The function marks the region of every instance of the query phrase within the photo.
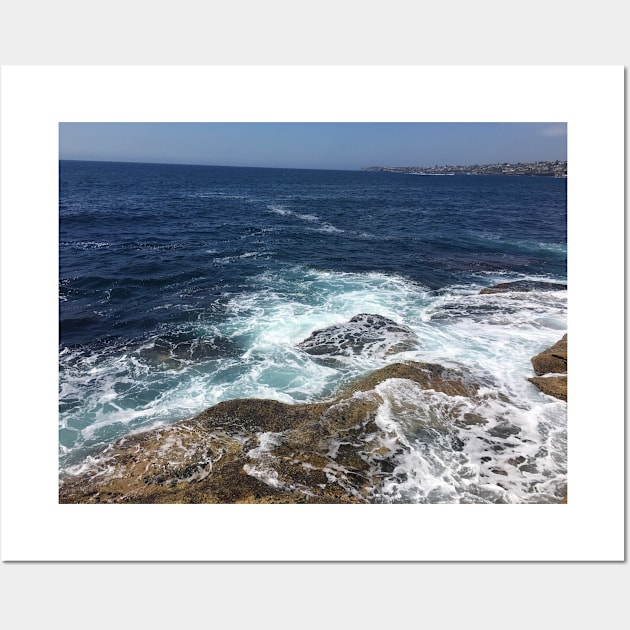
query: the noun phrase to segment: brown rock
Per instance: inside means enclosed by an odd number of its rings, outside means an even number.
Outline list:
[[[543,377],[534,377],[527,379],[532,383],[541,391],[546,394],[550,395],[562,400],[567,401],[568,395],[568,380],[566,375],[561,376]]]
[[[562,339],[552,346],[532,358],[532,364],[537,375],[539,376],[550,373],[563,373],[567,372],[568,358],[568,338],[566,333]]]
[[[568,395],[568,379],[567,375],[568,357],[568,334],[566,334],[557,343],[532,358],[532,363],[534,370],[538,376],[527,379],[544,393],[555,397],[562,400],[567,401]],[[544,376],[549,374],[557,374],[557,376]]]
[[[464,375],[457,371],[435,364],[415,362],[406,363],[395,363],[380,369],[344,388],[341,395],[348,395],[358,391],[367,391],[372,389],[382,381],[392,378],[408,379],[417,383],[424,389],[433,389],[451,396],[471,396],[477,393],[479,384],[467,381]]]

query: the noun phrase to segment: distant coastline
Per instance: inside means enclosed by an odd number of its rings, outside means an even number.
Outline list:
[[[514,176],[543,176],[561,178],[567,178],[567,161],[556,160],[552,161],[505,163],[462,165],[407,166],[399,167],[377,166],[362,167],[361,171],[384,172],[390,172],[417,175],[491,175]]]

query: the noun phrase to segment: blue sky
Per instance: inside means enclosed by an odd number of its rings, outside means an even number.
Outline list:
[[[565,160],[567,156],[566,123],[544,123],[61,123],[59,127],[59,159],[94,160],[294,168],[339,169],[357,170],[364,166],[419,166],[550,160]]]

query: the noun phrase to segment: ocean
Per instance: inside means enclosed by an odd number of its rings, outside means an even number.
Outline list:
[[[346,491],[372,502],[459,503],[559,503],[567,494],[567,403],[542,393],[527,380],[534,375],[531,358],[561,339],[567,328],[567,180],[548,177],[471,176],[425,176],[396,173],[61,161],[59,183],[59,467],[63,479],[98,469],[101,454],[118,440],[191,418],[217,403],[239,399],[268,399],[292,405],[333,401],[342,387],[394,363],[417,362],[436,364],[465,375],[480,386],[474,396],[450,395],[395,377],[376,385],[380,403],[374,419],[391,456],[368,495],[348,485]],[[283,441],[282,431],[259,433],[244,471],[264,483],[282,487],[282,474],[273,463],[273,447]],[[338,450],[327,448],[325,471],[332,484],[336,474],[349,478],[335,458]],[[528,290],[481,294],[481,290],[499,283],[529,281]],[[310,351],[304,343],[314,332],[334,326],[321,348]],[[400,345],[401,330],[415,339]],[[354,318],[360,328],[345,329]]]

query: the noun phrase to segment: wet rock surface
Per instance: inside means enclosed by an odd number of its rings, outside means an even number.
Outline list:
[[[431,389],[452,396],[472,396],[478,391],[478,384],[472,381],[468,381],[462,373],[456,370],[450,369],[437,364],[414,362],[392,364],[378,370],[346,386],[342,391],[342,395],[347,395],[362,391],[369,391],[385,380],[394,378],[401,379],[407,379],[419,384],[424,389]]]
[[[568,339],[566,333],[557,343],[532,358],[532,364],[537,375],[539,376],[550,373],[563,373],[567,372],[568,358]]]
[[[488,294],[512,292],[550,291],[567,290],[567,284],[522,280],[524,281],[517,281],[497,284],[491,287],[487,287],[481,290],[480,289],[480,294]]]
[[[568,400],[568,334],[566,334],[557,343],[532,358],[532,364],[537,375],[538,376],[527,379],[544,393],[564,401]]]
[[[306,339],[298,344],[300,348],[321,362],[337,363],[345,358],[361,355],[385,357],[417,348],[419,341],[415,333],[409,328],[381,315],[363,313],[354,317],[348,322],[331,326],[314,332]]]
[[[568,380],[567,376],[554,376],[552,377],[534,377],[527,379],[533,384],[542,392],[566,402],[568,399]]]
[[[168,369],[178,369],[191,362],[197,362],[229,356],[238,356],[240,351],[235,342],[230,339],[220,337],[198,338],[191,334],[181,334],[164,337],[157,337],[151,346],[140,349],[140,356],[152,363]]]

